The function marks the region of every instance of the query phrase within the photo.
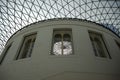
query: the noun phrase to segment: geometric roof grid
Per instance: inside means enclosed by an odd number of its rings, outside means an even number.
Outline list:
[[[118,0],[0,0],[0,55],[2,51],[5,45],[5,44],[12,34],[19,30],[25,26],[34,22],[38,22],[38,21],[50,19],[55,18],[74,18],[83,19],[95,22],[103,25],[108,28],[114,32],[119,36],[120,36],[120,1]]]

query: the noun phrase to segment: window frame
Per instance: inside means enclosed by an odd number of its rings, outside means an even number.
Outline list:
[[[109,58],[109,59],[112,59],[112,58],[109,52],[109,50],[108,51],[107,44],[105,43],[104,37],[102,33],[96,32],[96,31],[88,30],[89,37],[92,47],[95,56],[97,57],[100,57],[100,58]],[[102,47],[104,51],[104,55],[106,55],[104,57],[103,56],[96,56],[96,54],[93,47],[95,47],[95,46],[93,46],[92,42],[90,38],[93,35],[94,37],[96,36],[102,39],[100,40],[102,44]],[[92,35],[90,35],[91,33]],[[99,55],[101,55],[100,53]],[[93,34],[95,34],[93,35]],[[96,35],[94,36],[94,35]],[[106,51],[105,51],[106,50]]]
[[[35,43],[37,36],[37,32],[34,32],[24,35],[20,45],[18,49],[17,56],[16,54],[15,60],[24,59],[31,57],[31,56],[28,56],[23,58],[23,57],[20,56],[23,55],[23,50],[25,50],[21,47],[25,46],[25,41],[27,37],[31,37],[33,34],[35,37],[34,46],[35,44]],[[31,54],[32,56],[32,54],[34,47],[33,48],[31,52]],[[26,52],[26,54],[27,54],[27,53]]]
[[[119,43],[116,39],[115,42],[120,52],[120,41]]]
[[[75,54],[74,53],[73,40],[72,29],[70,28],[55,28],[53,29],[52,40],[51,53],[50,52],[51,55],[60,56],[67,56]],[[67,54],[67,55],[63,53],[63,49],[62,48],[62,53],[59,55],[54,54],[53,50],[54,44],[54,38],[55,34],[59,34],[58,33],[62,35],[62,43],[63,41],[63,35],[67,33],[64,32],[66,32],[67,30],[67,32],[70,36],[71,44],[72,49],[72,53],[71,54]],[[63,32],[63,33],[62,34],[62,32]]]
[[[12,46],[12,43],[14,42],[11,43],[6,46],[5,47],[5,48],[0,57],[1,57],[0,62],[0,66],[2,64],[6,56],[10,50]]]

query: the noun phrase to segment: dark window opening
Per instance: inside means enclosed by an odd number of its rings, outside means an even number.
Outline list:
[[[18,54],[17,59],[21,59],[31,57],[32,51],[34,47],[34,45],[36,38],[36,34],[33,34],[29,35],[25,37],[24,36],[23,46],[22,44],[21,48],[19,52],[19,56]]]
[[[95,56],[100,57],[107,58],[107,57],[111,58],[111,57],[106,47],[105,43],[101,34],[93,32],[89,32],[90,38],[92,44],[93,50],[95,54]]]

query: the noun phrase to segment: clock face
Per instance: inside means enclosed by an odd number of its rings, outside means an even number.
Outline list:
[[[65,41],[63,41],[63,45],[61,41],[59,42],[54,43],[53,52],[53,54],[58,55],[67,55],[72,54],[72,49],[71,42]]]

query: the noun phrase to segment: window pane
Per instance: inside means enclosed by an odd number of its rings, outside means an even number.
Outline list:
[[[62,45],[63,49],[63,54],[66,55],[72,54],[72,49],[71,38],[69,34],[64,34],[63,39],[63,47]]]
[[[96,56],[98,56],[95,45],[95,42],[91,36],[90,37],[90,38],[92,45],[95,55]]]
[[[61,34],[56,34],[54,37],[54,41],[57,42],[58,42],[62,41],[62,37]]]
[[[27,57],[27,54],[29,54],[31,41],[33,40],[30,39],[26,41],[25,44],[23,52],[24,54],[23,53],[21,58],[23,58]]]
[[[69,34],[64,34],[63,39],[63,41],[67,41],[71,42],[71,38]]]
[[[30,50],[28,56],[29,58],[31,56],[32,50],[34,46],[35,40],[37,38],[34,38],[31,44],[31,46],[29,50]]]
[[[56,34],[54,37],[54,41],[53,50],[53,54],[57,55],[61,55],[62,53],[62,38],[61,34]]]
[[[102,43],[101,42],[98,38],[93,39],[95,40],[96,49],[98,56],[102,57],[106,57],[105,54]]]

